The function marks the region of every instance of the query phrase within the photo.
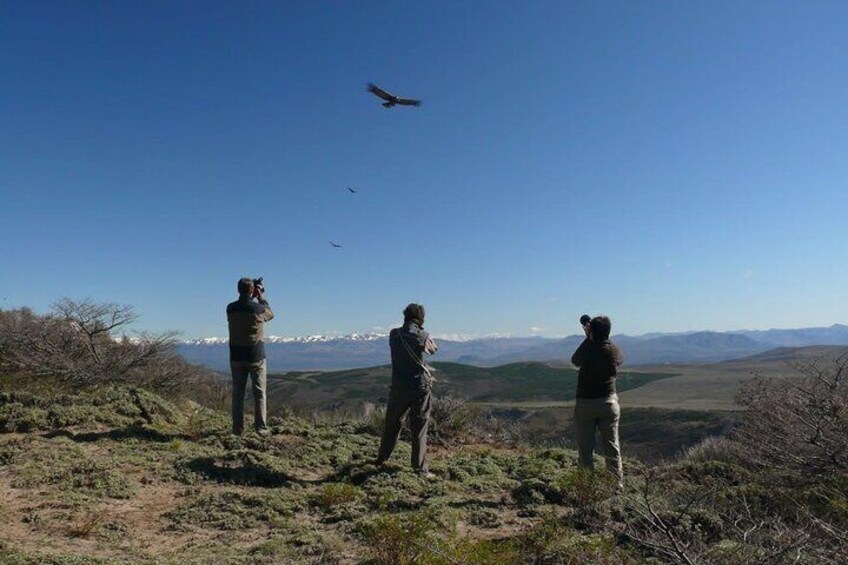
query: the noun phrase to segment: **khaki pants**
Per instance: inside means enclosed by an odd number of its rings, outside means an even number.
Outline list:
[[[588,399],[576,398],[574,414],[574,424],[576,432],[579,455],[579,466],[593,468],[593,456],[595,445],[596,429],[600,430],[604,455],[607,469],[613,474],[620,486],[623,482],[623,471],[620,451],[619,432],[620,409],[617,395],[606,398]]]
[[[412,450],[411,463],[413,468],[420,472],[427,472],[426,456],[427,438],[431,406],[431,393],[429,387],[408,389],[398,388],[393,386],[390,391],[385,420],[385,425],[378,456],[378,462],[386,461],[391,455],[396,446],[401,429],[403,419],[409,411],[412,439]]]
[[[241,434],[244,429],[244,400],[248,378],[252,385],[252,394],[254,401],[254,427],[257,432],[267,432],[266,369],[266,360],[255,362],[231,361],[231,370],[233,381],[232,410],[233,434]]]

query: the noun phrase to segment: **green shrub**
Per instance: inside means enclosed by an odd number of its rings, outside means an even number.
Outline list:
[[[237,491],[225,491],[206,494],[166,514],[164,518],[169,519],[175,529],[185,530],[189,525],[224,530],[237,530],[254,528],[264,524],[273,527],[282,527],[293,513],[303,505],[302,497],[298,494],[288,491],[283,495],[267,494],[254,494]]]
[[[389,515],[380,516],[364,524],[361,528],[364,537],[367,544],[368,552],[377,565],[414,565],[426,562],[439,525],[428,516],[423,513],[413,513],[405,516]]]
[[[597,563],[623,565],[640,562],[627,550],[617,545],[615,536],[611,533],[584,533],[569,528],[564,521],[553,515],[549,515],[527,533],[516,540],[520,548],[520,558],[517,563]]]
[[[326,511],[331,509],[336,506],[352,503],[361,499],[364,495],[362,489],[351,484],[345,483],[331,483],[323,485],[315,494],[314,492],[310,497],[313,503],[321,509]]]
[[[597,472],[591,469],[577,467],[567,472],[558,479],[557,485],[564,501],[568,503],[582,511],[594,511],[615,492],[615,481],[611,474],[604,471]]]

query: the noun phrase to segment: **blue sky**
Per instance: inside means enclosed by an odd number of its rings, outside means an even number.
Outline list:
[[[226,334],[223,306],[234,297],[237,277],[264,275],[272,303],[282,315],[267,330],[278,335],[365,331],[394,324],[408,301],[425,303],[433,333],[571,335],[581,312],[609,314],[616,332],[795,327],[848,322],[845,282],[848,278],[848,57],[848,4],[841,2],[119,2],[3,2],[0,12],[0,308],[29,305],[41,312],[61,296],[134,304],[145,330],[179,329],[188,337]],[[368,80],[403,95],[424,98],[423,107],[383,109],[364,87]]]

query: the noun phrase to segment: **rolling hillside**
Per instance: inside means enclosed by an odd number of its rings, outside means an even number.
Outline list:
[[[797,348],[778,348],[740,359],[701,365],[690,365],[674,364],[658,366],[646,366],[639,369],[657,372],[669,371],[676,374],[660,381],[650,382],[639,388],[623,392],[620,396],[623,405],[638,407],[650,407],[672,409],[709,410],[735,410],[740,409],[734,399],[741,385],[747,380],[759,375],[778,378],[798,376],[800,372],[792,366],[815,359],[826,359],[848,354],[848,346],[810,346]]]
[[[491,368],[484,368],[454,363],[434,363],[437,394],[458,396],[473,402],[510,404],[534,402],[549,403],[573,401],[578,374],[575,369],[558,367],[536,362],[510,364]],[[391,377],[390,366],[330,372],[297,372],[270,375],[268,384],[270,405],[276,407],[282,405],[325,407],[353,406],[366,402],[375,402],[387,396]],[[647,372],[623,371],[619,378],[618,385],[620,391],[634,389],[659,379],[668,379],[674,375],[669,372]]]

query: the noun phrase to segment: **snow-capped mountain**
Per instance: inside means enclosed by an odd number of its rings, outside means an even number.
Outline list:
[[[668,334],[648,334],[641,336],[620,335],[612,337],[624,350],[626,364],[641,365],[668,363],[709,363],[744,357],[778,347],[792,347],[812,345],[848,345],[848,326],[835,324],[828,327],[784,330],[718,332],[704,331]],[[265,338],[269,369],[273,372],[296,370],[329,370],[381,365],[390,363],[387,334],[370,332],[345,335],[315,335],[299,337],[270,336]],[[448,336],[455,339],[438,339],[439,351],[434,360],[456,362],[482,366],[490,366],[522,361],[567,361],[583,337],[575,335],[564,338],[522,337],[499,337],[467,338],[463,336]],[[186,341],[178,344],[178,351],[189,361],[221,371],[229,371],[228,339],[211,337]]]
[[[291,337],[287,336],[266,336],[264,340],[266,344],[313,343],[344,342],[365,342],[379,340],[387,337],[386,333],[355,333],[344,335],[316,335]],[[226,345],[228,342],[228,338],[220,337],[209,337],[182,341],[180,345],[195,345],[199,346],[208,345]]]

